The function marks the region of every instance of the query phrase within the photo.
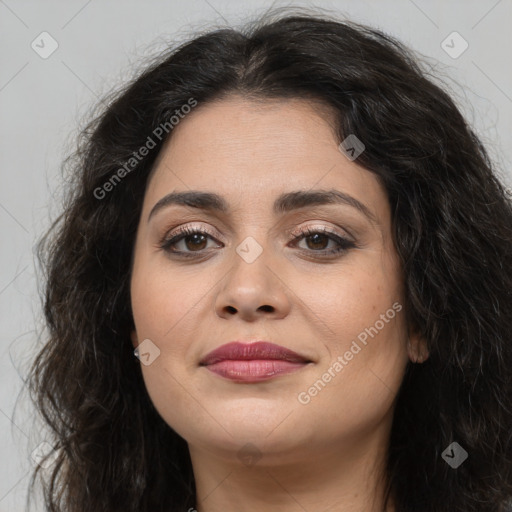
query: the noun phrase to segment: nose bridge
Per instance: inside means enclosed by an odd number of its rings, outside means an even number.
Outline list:
[[[285,315],[288,309],[288,300],[282,283],[276,275],[276,271],[272,269],[272,259],[271,250],[265,243],[260,244],[254,237],[248,236],[236,247],[230,267],[225,277],[222,288],[216,299],[216,312],[221,316],[238,313],[243,316],[250,316],[267,312],[271,312],[275,315]]]
[[[270,249],[266,245],[260,244],[253,236],[248,236],[236,247],[231,268],[226,277],[226,286],[242,298],[246,296],[246,300],[262,300],[265,295],[265,290],[270,291],[271,284],[267,282],[269,270],[268,266]]]

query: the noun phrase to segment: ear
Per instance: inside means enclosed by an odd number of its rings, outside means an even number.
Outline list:
[[[429,352],[427,346],[426,340],[417,333],[410,333],[407,345],[408,354],[410,359],[413,363],[422,363],[426,361],[429,356]]]

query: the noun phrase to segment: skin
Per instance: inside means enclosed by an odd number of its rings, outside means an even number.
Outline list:
[[[256,102],[233,96],[213,103],[198,106],[180,122],[161,151],[146,190],[135,243],[131,283],[131,299],[136,330],[131,335],[134,348],[148,338],[161,352],[149,365],[141,365],[145,386],[160,416],[188,442],[196,483],[198,512],[272,510],[295,511],[382,512],[384,465],[396,396],[409,359],[422,361],[427,357],[423,342],[407,327],[403,308],[348,362],[306,405],[298,401],[299,393],[308,391],[359,336],[396,303],[403,304],[403,277],[391,236],[391,215],[386,193],[376,177],[340,152],[328,112],[320,105],[298,99]],[[313,361],[299,370],[258,383],[237,383],[219,376],[198,364],[209,351],[232,340],[266,340],[287,347]],[[373,222],[353,206],[338,204],[309,206],[275,216],[271,204],[282,192],[336,189],[362,202],[378,222]],[[232,210],[225,214],[175,204],[161,209],[148,221],[150,210],[166,193],[193,190],[221,194]],[[187,259],[165,251],[158,243],[184,225],[211,232],[204,240],[190,237],[173,246],[193,256]],[[328,258],[321,251],[339,247],[335,240],[300,236],[306,227],[323,228],[358,245]],[[250,264],[235,250],[248,237],[255,239],[263,252]]]

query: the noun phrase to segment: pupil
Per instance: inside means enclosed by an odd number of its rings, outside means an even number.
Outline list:
[[[200,249],[204,248],[197,245],[198,241],[200,245],[202,242],[204,245],[205,241],[205,236],[201,234],[197,233],[187,237],[187,248],[191,249],[192,248]],[[190,239],[191,239],[195,240],[190,245],[189,243]],[[197,239],[202,238],[202,241]]]
[[[326,235],[320,234],[314,234],[307,237],[311,240],[313,240],[313,245],[315,245],[319,243],[323,247],[311,247],[311,244],[308,243],[308,246],[310,246],[310,248],[318,248],[323,249],[325,248],[325,244],[326,243],[322,244],[322,238],[324,243],[327,239]]]

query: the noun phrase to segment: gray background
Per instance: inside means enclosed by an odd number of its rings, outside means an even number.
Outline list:
[[[32,1],[0,0],[0,225],[2,237],[0,260],[0,512],[22,512],[32,464],[30,454],[45,438],[44,430],[33,427],[34,412],[25,393],[18,398],[27,369],[38,347],[36,332],[42,325],[38,283],[32,246],[58,212],[61,192],[60,164],[73,147],[75,134],[82,124],[82,117],[102,95],[126,80],[152,56],[169,43],[182,41],[191,32],[213,26],[237,25],[273,5],[319,6],[354,20],[370,24],[395,36],[426,57],[433,67],[433,72],[442,77],[469,121],[485,143],[508,185],[512,186],[512,72],[510,63],[512,0],[434,1],[416,0],[288,2],[207,0],[169,1],[72,0],[64,1]],[[41,58],[30,45],[44,30],[58,42],[58,49],[46,59]],[[468,49],[457,58],[451,58],[440,45],[454,30],[468,42]],[[454,50],[460,49],[460,40],[454,40]]]

